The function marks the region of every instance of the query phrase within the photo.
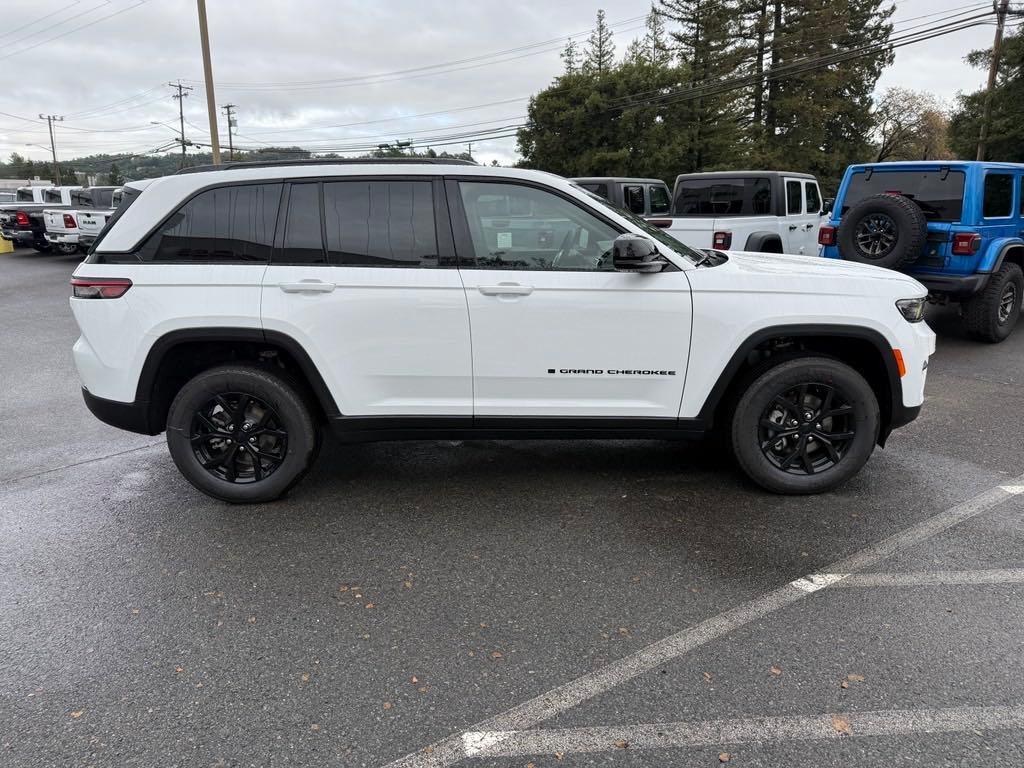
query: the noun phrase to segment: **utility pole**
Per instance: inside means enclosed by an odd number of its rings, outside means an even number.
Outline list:
[[[467,143],[468,149],[468,157],[471,162],[472,160],[472,142]]]
[[[57,187],[61,185],[61,176],[56,154],[53,124],[54,120],[60,122],[64,120],[64,116],[47,115],[39,114],[39,119],[45,119],[48,124],[56,183]]]
[[[227,119],[227,126],[229,142],[229,160],[233,160],[233,128],[238,124],[232,114],[233,110],[237,109],[237,105],[232,104],[228,104],[221,107],[225,112]]]
[[[204,70],[205,86],[211,142],[212,160],[214,165],[219,165],[221,161],[220,154],[214,87],[212,72],[205,0],[197,0],[198,14]]]
[[[187,92],[194,89],[189,86],[183,86],[179,80],[177,83],[168,83],[168,86],[177,89],[177,93],[171,97],[179,101],[180,140],[182,157],[180,162],[179,169],[185,167],[186,163],[186,147],[187,143],[185,137],[183,111],[183,99],[188,96]]]
[[[984,105],[982,121],[979,133],[976,158],[979,162],[985,159],[994,92],[999,64],[1006,16],[1009,5],[1009,0],[996,0],[998,4],[995,8],[997,20]]]

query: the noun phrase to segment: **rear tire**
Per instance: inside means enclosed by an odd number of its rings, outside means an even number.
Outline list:
[[[905,196],[893,194],[877,194],[865,198],[853,206],[842,218],[837,235],[840,258],[890,269],[899,269],[920,256],[927,239],[927,220],[921,209],[911,200]]]
[[[1022,299],[1024,295],[1024,273],[1019,265],[1012,263],[1004,263],[998,271],[991,276],[983,291],[963,304],[964,318],[967,330],[971,336],[979,340],[991,343],[1001,342],[1010,336],[1020,316]]]
[[[59,243],[56,246],[57,252],[63,255],[70,255],[78,253],[79,248],[77,244]]]
[[[863,467],[872,453],[879,434],[880,418],[877,398],[867,381],[851,367],[834,359],[807,356],[782,362],[757,376],[741,394],[734,411],[730,436],[735,459],[750,479],[769,491],[785,494],[812,494],[830,490],[847,481]]]
[[[48,244],[39,244],[37,243],[32,245],[32,248],[36,251],[42,253],[46,253],[51,251],[51,246]]]
[[[320,442],[319,431],[306,402],[294,386],[276,373],[250,366],[222,366],[202,372],[184,385],[175,398],[168,413],[167,440],[171,455],[179,470],[192,485],[209,496],[232,503],[256,503],[274,500],[283,495],[303,477],[315,458]]]

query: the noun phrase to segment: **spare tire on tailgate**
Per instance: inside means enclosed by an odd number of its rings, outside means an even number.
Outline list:
[[[837,237],[837,241],[841,258],[892,269],[897,269],[918,257],[926,241],[927,221],[923,212],[912,200],[904,196],[892,194],[878,194],[867,197],[855,204],[842,218]]]

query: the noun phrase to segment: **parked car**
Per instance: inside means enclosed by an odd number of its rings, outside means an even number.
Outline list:
[[[607,199],[615,205],[641,216],[661,216],[669,214],[671,206],[671,197],[667,184],[660,179],[616,177],[579,177],[570,180],[591,192]]]
[[[918,416],[934,335],[920,317],[927,291],[916,281],[896,272],[832,260],[695,250],[566,179],[540,172],[445,162],[239,162],[126,185],[124,202],[73,277],[71,307],[82,334],[73,350],[87,405],[103,422],[148,435],[166,431],[170,453],[187,480],[206,494],[231,502],[265,501],[283,495],[310,468],[328,426],[344,441],[452,438],[694,438],[716,429],[728,434],[737,462],[752,480],[777,493],[813,493],[833,488],[855,474],[891,432]]]
[[[112,190],[110,208],[93,209],[89,208],[78,211],[77,219],[79,230],[79,246],[85,252],[97,238],[109,219],[122,202],[123,196],[122,187]]]
[[[7,203],[12,203],[16,202],[17,198],[17,194],[16,190],[0,190],[0,204]]]
[[[44,209],[43,217],[46,230],[45,238],[48,243],[62,253],[68,254],[76,252],[92,242],[99,230],[92,234],[92,228],[97,217],[90,217],[90,233],[86,242],[82,243],[82,232],[80,220],[84,212],[99,209],[104,211],[111,210],[113,194],[119,187],[112,186],[81,187],[70,192],[70,208]]]
[[[722,172],[683,174],[677,177],[673,193],[671,217],[652,218],[649,223],[666,230],[673,237],[694,248],[738,249],[743,251],[803,255],[818,255],[817,234],[824,210],[818,181],[809,174],[778,171],[731,171]]]
[[[1024,284],[1024,164],[981,162],[933,161],[855,165],[848,168],[839,189],[831,219],[819,234],[825,257],[876,265],[908,273],[927,287],[934,301],[959,301],[964,324],[972,337],[989,342],[1001,342],[1011,334],[1020,316]]]

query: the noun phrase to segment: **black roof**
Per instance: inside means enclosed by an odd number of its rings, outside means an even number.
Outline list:
[[[435,158],[396,157],[392,158],[305,158],[288,160],[243,161],[223,163],[219,165],[207,165],[184,168],[177,171],[175,175],[181,174],[251,168],[268,167],[279,167],[313,165],[359,165],[400,164],[461,165],[478,165],[475,161],[453,158]]]
[[[809,173],[772,170],[739,170],[735,171],[722,171],[680,174],[676,178],[677,183],[680,179],[714,179],[719,178],[723,179],[734,178],[777,178],[786,177],[812,180],[816,177]]]

